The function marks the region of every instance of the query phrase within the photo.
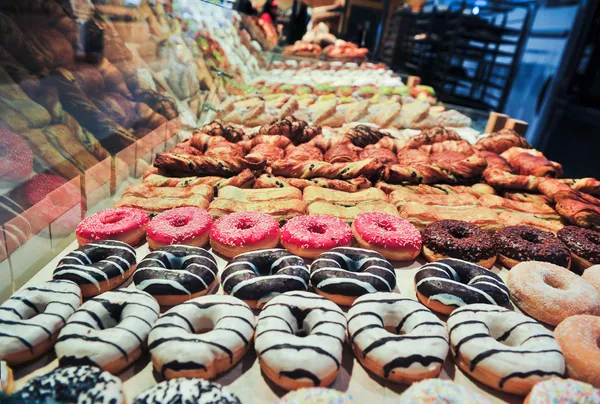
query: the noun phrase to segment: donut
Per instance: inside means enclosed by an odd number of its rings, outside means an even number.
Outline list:
[[[122,207],[124,208],[112,208],[103,210],[92,215],[83,220],[78,226],[76,230],[76,236],[80,246],[96,241],[107,240],[116,240],[121,241],[133,246],[137,246],[143,242],[149,221],[147,213],[139,209]]]
[[[225,268],[221,276],[221,284],[225,293],[238,298],[242,300],[252,308],[259,308],[276,295],[290,291],[308,289],[310,272],[303,259],[283,249],[266,249],[241,254],[235,257]]]
[[[554,403],[569,404],[595,404],[600,403],[600,389],[594,388],[592,385],[571,379],[563,379],[555,378],[537,383],[525,399],[524,404],[550,404]]]
[[[23,388],[11,396],[16,402],[43,403],[75,403],[98,404],[119,404],[124,403],[121,380],[117,377],[96,367],[88,366],[81,366],[77,367],[60,367],[48,373],[30,380]]]
[[[215,222],[210,231],[210,240],[213,250],[222,255],[228,258],[232,258],[242,253],[260,249],[274,248],[278,245],[280,236],[279,226],[276,220],[269,215],[261,212],[235,212],[219,219]]]
[[[17,292],[0,306],[0,359],[12,366],[37,358],[51,349],[54,345],[57,335],[68,319],[81,304],[81,293],[79,287],[73,282],[62,280],[54,280],[35,286],[28,287]]]
[[[0,240],[5,241],[6,253],[10,254],[30,239],[32,231],[31,225],[29,221],[24,215],[24,211],[23,207],[12,199],[2,195],[0,195],[0,222],[2,225],[0,228]]]
[[[572,266],[577,273],[581,273],[585,269],[594,265],[600,264],[600,232],[575,226],[565,226],[557,232],[558,239],[562,241],[571,252]]]
[[[140,262],[133,276],[133,280],[137,288],[146,292],[153,296],[161,306],[172,306],[203,295],[209,292],[217,279],[218,268],[216,260],[207,250],[197,247],[182,245],[170,245],[150,253]]]
[[[510,308],[510,293],[504,282],[499,276],[483,267],[473,263],[453,258],[449,258],[426,264],[415,274],[415,288],[417,297],[422,303],[433,311],[445,314],[449,314],[458,307],[476,303],[491,304]]]
[[[296,255],[305,258],[315,258],[321,254],[335,247],[350,246],[352,241],[352,231],[349,225],[342,220],[333,216],[309,216],[305,215],[292,218],[282,227],[281,236],[281,243],[285,249]]]
[[[133,289],[120,289],[106,292],[87,301],[71,316],[61,331],[55,345],[55,350],[61,366],[68,366],[89,365],[98,367],[113,374],[117,374],[140,357],[142,353],[144,343],[151,329],[159,314],[159,307],[157,302],[147,293]]]
[[[564,268],[550,263],[533,261],[521,263],[512,268],[508,275],[507,284],[514,302],[525,312],[539,321],[555,326],[568,317],[580,314],[600,315],[600,292],[593,287],[590,283]]]
[[[296,291],[283,293],[269,301],[262,310],[257,320],[255,343],[255,348],[262,371],[272,382],[286,390],[293,390],[304,387],[323,387],[331,385],[337,376],[341,365],[343,347],[346,331],[346,317],[340,308],[334,303],[322,297],[308,292]]]
[[[518,395],[526,395],[537,382],[556,376],[565,377],[565,360],[560,347],[550,331],[540,323],[520,313],[501,307],[484,304],[473,304],[456,309],[447,320],[451,347],[455,362],[463,371],[482,383],[496,390]]]
[[[173,209],[160,213],[152,219],[146,230],[146,237],[150,248],[154,250],[164,247],[168,245],[179,244],[188,245],[198,247],[203,247],[207,245],[209,237],[209,232],[213,222],[211,216],[205,210],[193,207],[183,207]]]
[[[600,389],[600,317],[588,315],[577,315],[565,319],[557,326],[554,332],[554,336],[560,345],[564,354],[567,365],[567,370],[569,377],[588,383]]]
[[[276,404],[360,404],[350,393],[343,393],[334,389],[318,387],[310,387],[308,388],[303,388],[289,392],[277,401]]]
[[[487,232],[476,226],[467,222],[459,220],[440,220],[426,226],[423,231],[423,256],[430,262],[448,258],[455,258],[475,263],[485,268],[491,269],[496,260],[496,251],[493,239]]]
[[[589,282],[593,286],[600,292],[600,265],[594,265],[594,266],[587,268],[584,272],[582,276],[582,278]]]
[[[92,297],[116,288],[125,283],[134,272],[136,267],[136,250],[124,242],[116,241],[100,241],[87,244],[71,252],[61,259],[54,271],[53,278],[69,280],[78,284],[84,297]]]
[[[380,292],[358,297],[348,312],[348,334],[355,356],[362,365],[378,376],[398,383],[410,383],[439,375],[449,349],[448,335],[444,324],[435,315],[419,302],[395,293]]]
[[[336,247],[329,251],[321,254],[311,265],[310,280],[315,292],[341,305],[350,306],[356,298],[365,294],[377,292],[391,292],[396,287],[396,274],[392,265],[379,252],[353,247]]]
[[[172,379],[182,377],[211,379],[233,367],[244,355],[249,348],[254,334],[254,315],[251,309],[242,301],[234,297],[225,295],[208,295],[190,300],[171,309],[161,316],[155,324],[148,338],[148,346],[154,368],[164,379]]]
[[[12,370],[5,361],[0,361],[0,398],[2,394],[7,395],[11,394],[14,390],[14,378]]]
[[[201,379],[194,379],[178,378],[161,382],[137,396],[134,400],[134,404],[166,403],[173,404],[201,403],[238,404],[242,404],[237,396],[224,390],[220,384],[214,383]]]
[[[31,150],[24,139],[9,130],[4,128],[0,128],[0,181],[20,182],[26,180],[33,170],[33,154]]]
[[[553,233],[545,231],[529,226],[509,226],[497,231],[494,235],[494,242],[500,263],[508,268],[512,268],[520,262],[531,261],[539,261],[548,262],[569,268],[571,261],[571,254],[569,250]]]
[[[428,379],[413,384],[406,390],[402,394],[398,400],[398,404],[427,404],[442,403],[451,404],[455,403],[468,404],[490,404],[489,400],[463,386],[449,380],[435,379]]]
[[[352,231],[357,242],[361,247],[377,251],[387,259],[397,261],[406,261],[415,259],[419,254],[421,249],[422,241],[420,232],[409,222],[397,216],[389,214],[377,212],[363,212],[357,216],[352,225]]]

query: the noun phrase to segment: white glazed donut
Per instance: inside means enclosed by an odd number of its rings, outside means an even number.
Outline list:
[[[307,292],[295,291],[281,294],[268,302],[258,317],[256,331],[255,346],[262,370],[268,378],[281,387],[288,390],[304,387],[321,387],[330,385],[335,380],[340,368],[347,323],[344,314],[336,304],[318,295]],[[304,338],[297,335],[304,332]]]
[[[210,379],[231,368],[242,358],[249,348],[254,332],[254,314],[247,304],[237,298],[226,295],[207,295],[188,301],[169,310],[159,318],[149,335],[148,344],[154,367],[166,380],[181,377],[194,377]]]
[[[469,390],[465,387],[449,380],[435,379],[429,379],[413,384],[399,397],[398,404],[412,404],[437,403],[450,404],[489,404],[490,402],[482,396]]]
[[[242,404],[237,396],[224,390],[221,385],[202,379],[195,379],[177,378],[159,383],[137,396],[134,401],[134,404],[147,404],[162,403],[177,404],[192,403],[209,404],[213,403],[224,404]]]
[[[535,320],[522,314],[497,306],[482,304],[474,304],[456,309],[449,318],[447,323],[449,331],[451,346],[456,362],[461,369],[483,383],[497,390],[525,396],[537,382],[557,376],[564,377],[566,370],[565,359],[558,343],[554,338],[552,332]]]
[[[58,333],[73,313],[81,305],[81,292],[79,288],[74,282],[63,280],[54,280],[35,286],[28,287],[16,293],[0,306],[0,358],[10,365],[16,365],[38,357],[51,349],[55,342]]]
[[[444,324],[428,309],[418,301],[393,293],[379,292],[362,296],[356,300],[348,312],[348,332],[355,356],[364,366],[377,375],[395,382],[411,383],[415,381],[438,376],[449,350],[448,334]],[[388,331],[392,327],[396,333]]]
[[[155,299],[147,293],[133,289],[119,289],[112,291],[106,292],[87,301],[74,313],[60,333],[55,348],[59,363],[63,366],[80,365],[92,365],[114,374],[119,372],[139,358],[142,353],[143,346],[150,331],[159,314],[159,306]]]

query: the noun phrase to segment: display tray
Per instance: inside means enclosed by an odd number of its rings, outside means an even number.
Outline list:
[[[396,403],[400,395],[407,389],[408,385],[393,383],[378,377],[366,370],[354,357],[349,342],[344,345],[343,359],[339,374],[331,388],[350,393],[363,403]],[[267,380],[261,372],[260,366],[252,346],[249,351],[239,363],[227,372],[217,377],[214,381],[223,385],[230,391],[237,394],[243,404],[273,403],[287,392]],[[119,375],[123,382],[126,402],[131,403],[137,395],[148,389],[161,380],[159,375],[153,371],[150,355],[146,353],[141,358]],[[469,377],[456,366],[450,352],[439,377],[443,379],[449,379],[483,395],[494,403],[521,403],[523,398],[493,390]],[[17,391],[28,381],[33,378],[49,372],[59,365],[53,351],[35,361],[14,368]],[[414,288],[414,275],[424,262],[420,257],[417,261],[403,262],[393,262],[398,280],[395,292],[416,299]],[[77,248],[77,242],[74,241],[33,277],[24,287],[36,285],[51,279],[53,271],[59,261],[67,254]],[[148,244],[137,247],[137,262],[141,261],[149,252]],[[495,266],[492,270],[505,281],[509,271],[503,267]],[[223,271],[227,261],[214,253],[219,267],[219,274]],[[446,322],[447,316],[438,315],[442,321]],[[215,293],[222,294],[220,286]],[[128,284],[127,288],[134,288],[134,284]],[[348,307],[341,307],[346,312]],[[255,310],[257,316],[260,310]],[[519,311],[515,305],[514,310]]]

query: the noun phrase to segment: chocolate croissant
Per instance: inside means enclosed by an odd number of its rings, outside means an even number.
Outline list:
[[[317,126],[309,126],[307,122],[298,119],[291,115],[275,121],[270,124],[262,126],[259,131],[259,135],[282,135],[287,137],[296,145],[308,142],[321,133],[321,128]]]
[[[459,134],[452,130],[447,129],[443,127],[439,126],[423,130],[420,134],[413,137],[409,139],[407,146],[409,148],[418,148],[424,145],[429,145],[449,140],[462,140]]]
[[[348,180],[344,180],[321,178],[302,179],[292,178],[287,178],[275,176],[268,174],[263,174],[258,178],[254,184],[254,188],[294,187],[302,190],[309,186],[313,186],[315,185],[324,188],[348,192],[355,192],[362,189],[366,189],[371,187],[371,182],[366,178],[362,176]]]
[[[245,135],[244,131],[231,125],[226,125],[220,120],[216,120],[206,125],[201,128],[201,132],[202,132],[210,136],[220,136],[231,142],[235,143],[243,140]]]
[[[217,158],[206,156],[194,156],[182,154],[162,153],[158,153],[155,159],[154,166],[166,170],[167,172],[172,171],[179,173],[189,173],[199,175],[213,175],[225,177],[232,177],[247,168],[254,170],[259,170],[263,168],[265,164],[264,159],[256,162],[251,162],[243,158],[233,157],[225,157]]]
[[[428,184],[446,183],[453,184],[464,182],[471,182],[480,177],[487,165],[486,161],[482,156],[474,155],[465,159],[456,161],[438,161],[427,164],[411,165],[405,165],[397,164],[388,166],[383,173],[382,179],[387,182],[391,183]]]
[[[518,147],[512,147],[501,154],[502,157],[508,161],[508,162],[518,174],[525,175],[532,175],[540,177],[546,177],[557,178],[562,175],[562,166],[558,163],[549,160],[539,151],[532,149],[526,149]]]
[[[575,190],[569,191],[559,191],[554,197],[556,203],[555,208],[558,213],[564,218],[571,223],[581,227],[600,229],[600,200]]]
[[[355,146],[362,148],[364,148],[368,145],[374,144],[378,142],[383,138],[390,135],[386,133],[381,132],[369,126],[365,125],[357,125],[357,126],[349,130],[346,135]]]
[[[373,159],[369,159],[347,163],[337,163],[333,164],[326,162],[316,161],[298,162],[282,160],[273,163],[271,167],[272,174],[287,177],[306,179],[320,177],[332,179],[340,179],[345,180],[362,176],[369,177],[373,176],[379,172],[383,166],[377,161]]]

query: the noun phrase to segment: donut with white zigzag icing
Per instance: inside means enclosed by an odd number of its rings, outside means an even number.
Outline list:
[[[133,273],[136,267],[136,253],[134,248],[124,242],[112,240],[106,240],[89,243],[71,252],[60,260],[53,274],[53,278],[73,281],[78,284],[84,297],[92,297],[116,288],[126,282]]]
[[[225,268],[221,276],[221,282],[224,292],[245,301],[251,308],[259,308],[276,295],[290,291],[299,290],[307,290],[309,282],[309,270],[302,258],[290,253],[284,249],[264,249],[241,254],[235,257]]]
[[[423,265],[415,275],[415,286],[417,298],[426,306],[434,311],[445,314],[449,314],[458,307],[466,305],[479,303],[496,305],[504,307],[510,307],[510,294],[508,288],[499,276],[479,265],[458,259],[448,258]]]
[[[136,271],[133,276],[133,280],[137,288],[151,294],[162,306],[173,306],[203,295],[209,292],[217,279],[218,266],[215,258],[203,248],[184,245],[170,245],[154,251],[149,254],[139,263]]]

